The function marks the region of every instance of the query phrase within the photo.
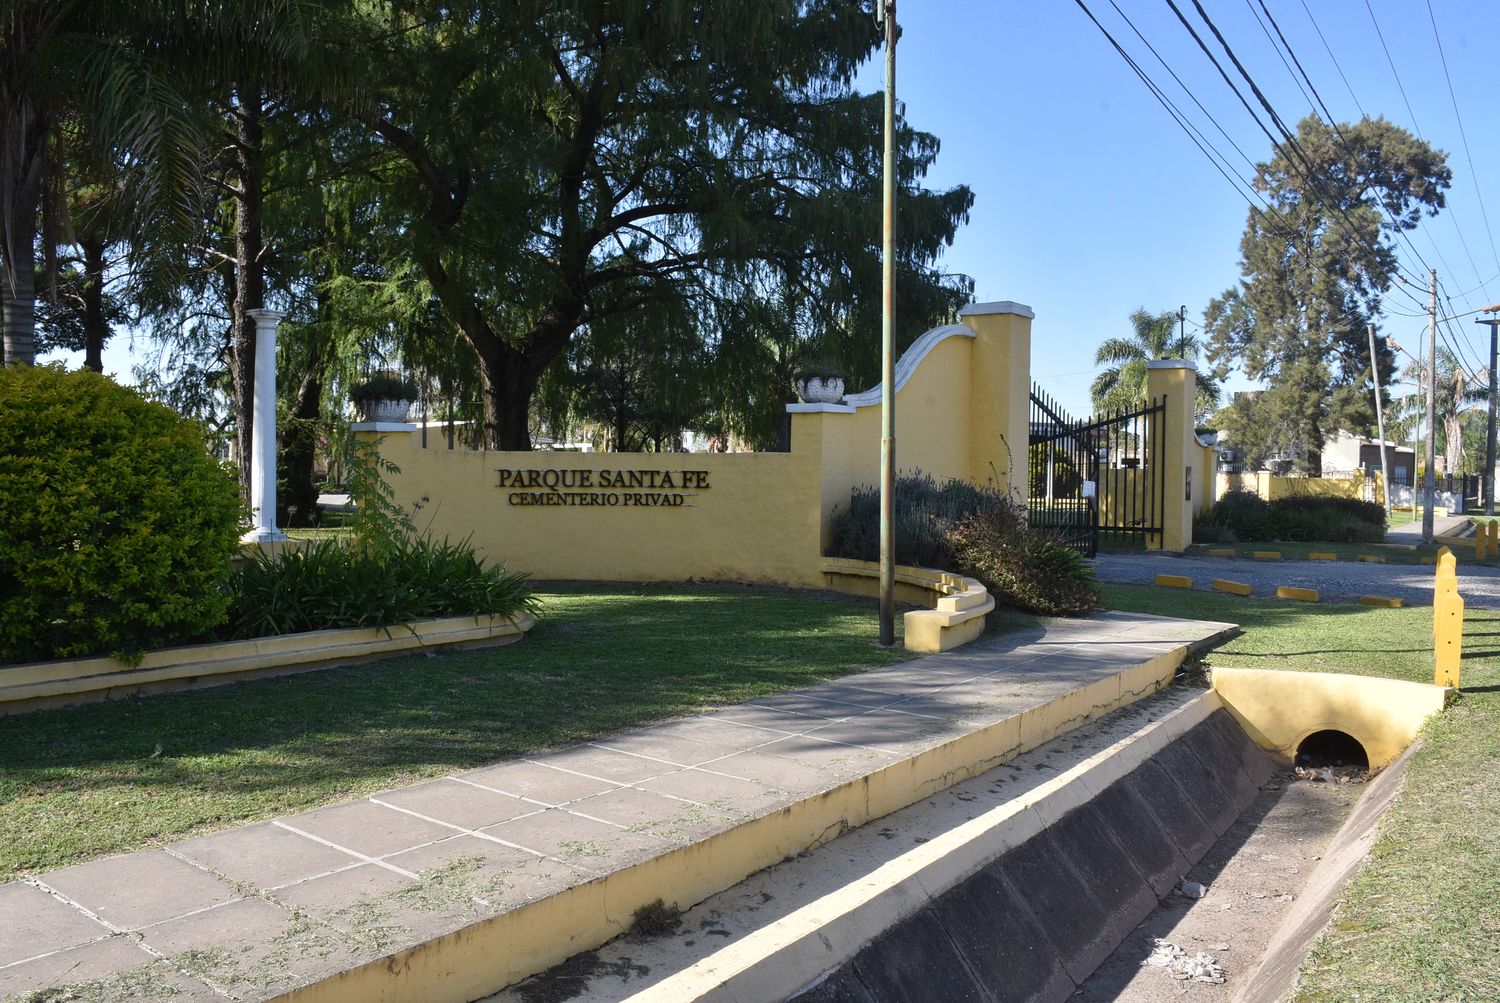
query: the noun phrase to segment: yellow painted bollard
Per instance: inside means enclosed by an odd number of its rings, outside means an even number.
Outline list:
[[[1460,684],[1464,602],[1457,590],[1456,559],[1446,546],[1439,551],[1434,584],[1434,630],[1435,684],[1457,688]]]

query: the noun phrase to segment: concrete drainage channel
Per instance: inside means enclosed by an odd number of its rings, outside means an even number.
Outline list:
[[[550,1003],[561,1000],[858,1003],[915,1000],[1047,1001],[1159,999],[1194,986],[1220,999],[1273,1003],[1288,989],[1302,957],[1326,922],[1331,902],[1366,851],[1381,811],[1398,788],[1402,759],[1361,787],[1299,782],[1284,759],[1335,735],[1346,737],[1378,768],[1391,763],[1410,743],[1425,716],[1442,707],[1443,690],[1398,682],[1296,673],[1230,674],[1216,676],[1214,691],[1178,687],[1115,712],[1002,766],[765,871],[677,916],[658,917],[654,933],[627,936],[491,998],[498,1003]],[[1231,943],[1213,918],[1238,906]]]

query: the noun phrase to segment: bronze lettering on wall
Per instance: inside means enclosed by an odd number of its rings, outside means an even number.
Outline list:
[[[710,488],[708,470],[698,470],[498,468],[497,488],[507,491],[507,504],[514,506],[545,506],[663,508],[676,508],[691,504],[687,500]]]

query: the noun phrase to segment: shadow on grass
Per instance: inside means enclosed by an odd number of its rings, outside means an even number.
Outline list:
[[[72,843],[89,842],[89,853],[131,848],[145,838],[263,818],[577,741],[671,716],[743,701],[912,657],[877,645],[874,601],[825,594],[730,586],[553,587],[542,621],[522,642],[502,648],[410,657],[169,695],[159,695],[0,718],[0,833],[0,871],[65,863]]]

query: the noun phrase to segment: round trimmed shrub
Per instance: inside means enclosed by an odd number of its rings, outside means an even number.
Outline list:
[[[224,586],[237,550],[242,510],[234,474],[207,453],[200,428],[173,411],[95,373],[50,367],[0,368],[0,663],[108,654],[132,660],[147,650],[203,639],[224,622],[230,599]]]

